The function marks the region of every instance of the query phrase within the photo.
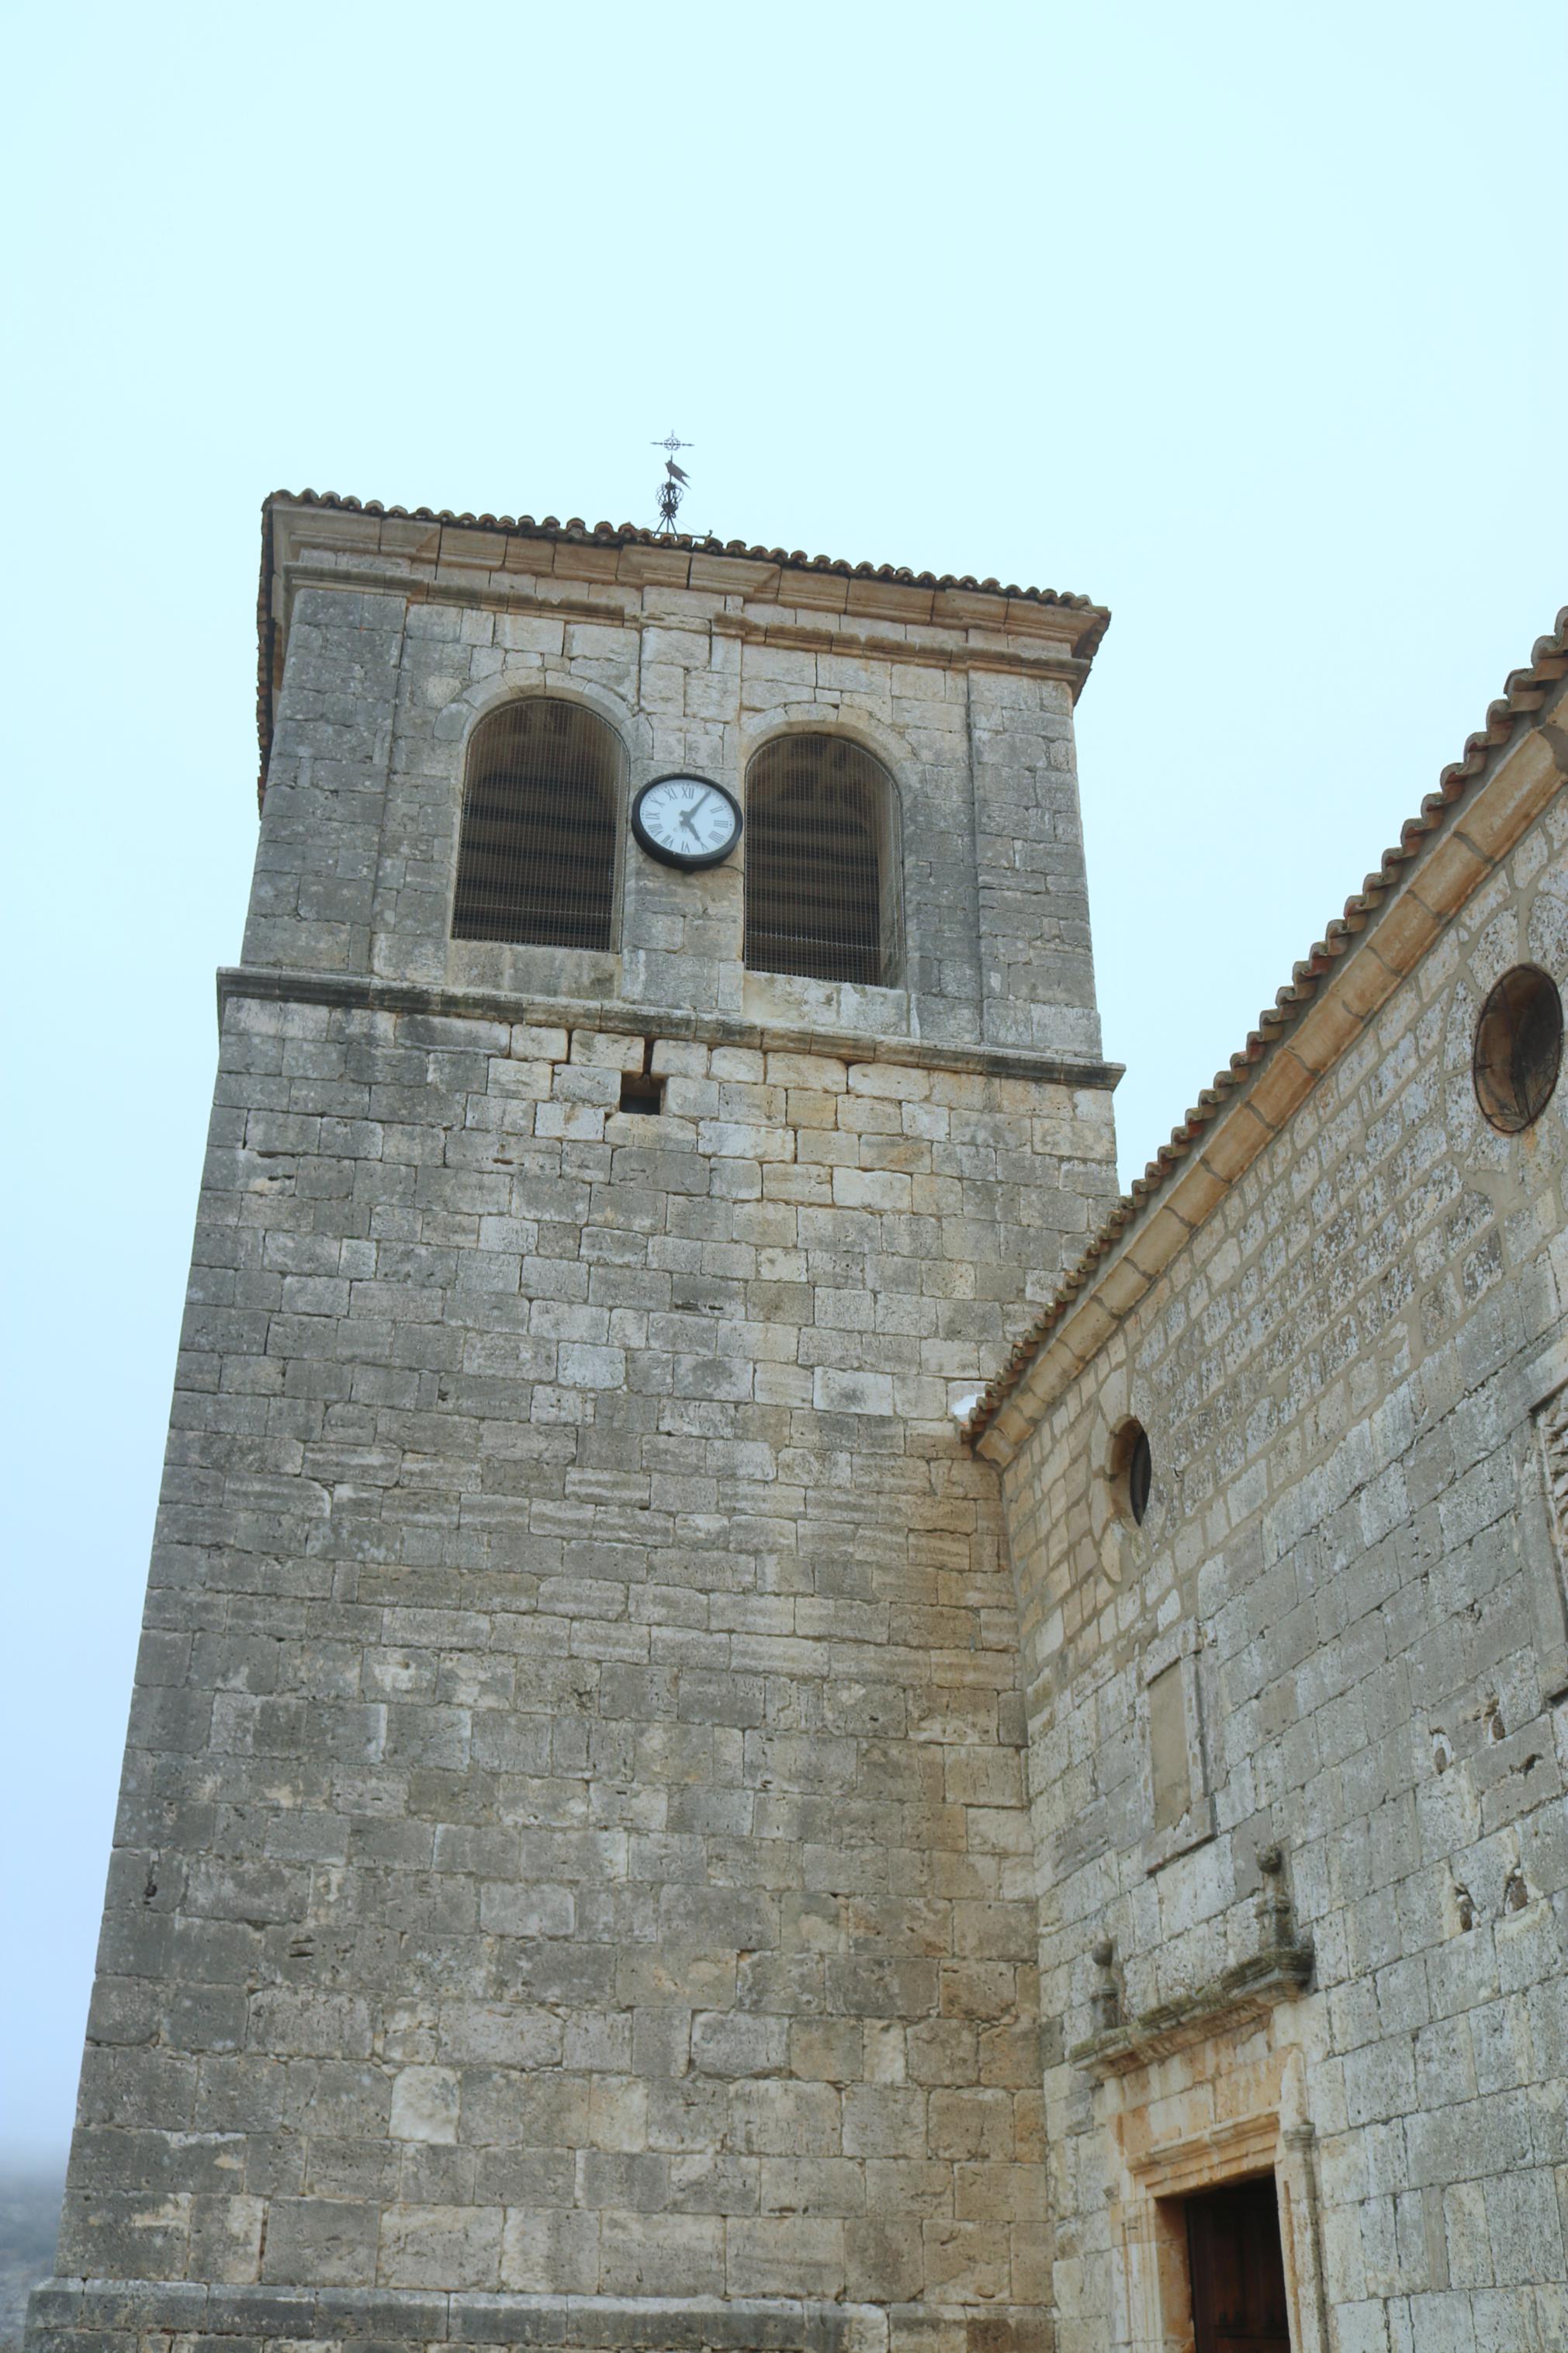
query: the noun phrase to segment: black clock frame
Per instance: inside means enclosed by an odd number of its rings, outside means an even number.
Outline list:
[[[718,780],[683,769],[665,773],[646,781],[633,796],[630,813],[631,829],[641,849],[657,861],[687,872],[717,866],[733,854],[740,842],[744,822],[742,807],[737,797]],[[734,830],[730,839],[718,850],[689,854],[673,850],[654,839],[641,823],[641,806],[647,795],[657,786],[672,780],[698,784],[721,795],[730,805],[734,816]]]

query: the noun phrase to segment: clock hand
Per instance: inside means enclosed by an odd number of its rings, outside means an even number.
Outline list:
[[[700,838],[698,834],[690,810],[682,810],[679,822],[700,842]]]

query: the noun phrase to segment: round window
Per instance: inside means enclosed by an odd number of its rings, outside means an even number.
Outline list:
[[[1479,1109],[1491,1126],[1506,1134],[1516,1134],[1531,1126],[1544,1109],[1557,1084],[1563,1051],[1563,1009],[1559,989],[1551,976],[1535,965],[1521,965],[1506,973],[1488,995],[1477,1025],[1473,1057],[1473,1081]]]
[[[1112,1446],[1110,1474],[1119,1510],[1141,1525],[1148,1510],[1152,1486],[1152,1454],[1148,1437],[1141,1423],[1130,1419],[1118,1429]]]

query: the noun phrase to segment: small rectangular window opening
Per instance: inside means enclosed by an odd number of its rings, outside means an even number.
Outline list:
[[[665,1083],[663,1079],[645,1071],[624,1073],[621,1080],[620,1110],[625,1113],[656,1116],[661,1113]]]

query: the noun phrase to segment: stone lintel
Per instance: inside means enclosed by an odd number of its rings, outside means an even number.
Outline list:
[[[1139,2069],[1201,2041],[1215,2031],[1259,2018],[1281,2002],[1299,1998],[1308,1988],[1313,1970],[1313,1949],[1308,1943],[1271,1947],[1228,1969],[1180,2000],[1154,2007],[1126,2024],[1111,2028],[1070,2048],[1069,2061],[1100,2082]]]
[[[517,996],[503,992],[449,989],[405,981],[285,967],[220,967],[216,976],[219,1018],[229,1001],[239,998],[316,1004],[348,1008],[685,1040],[712,1046],[967,1073],[1077,1089],[1113,1089],[1124,1072],[1122,1064],[1034,1055],[1004,1048],[945,1044],[899,1034],[879,1035],[782,1028],[655,1005]]]

